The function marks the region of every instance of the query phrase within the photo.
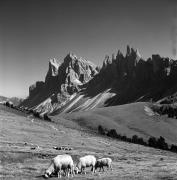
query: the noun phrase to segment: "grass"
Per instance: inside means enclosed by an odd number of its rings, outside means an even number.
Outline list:
[[[19,115],[10,109],[7,110],[0,106],[0,138],[1,136],[0,145],[0,179],[16,179],[14,180],[23,179],[27,180],[32,179],[43,180],[42,175],[50,163],[51,158],[59,154],[69,153],[77,163],[78,158],[87,154],[92,154],[96,156],[96,158],[105,157],[109,157],[113,159],[113,171],[101,172],[97,172],[94,174],[90,174],[90,168],[87,169],[87,175],[76,175],[72,180],[81,179],[86,179],[84,180],[93,179],[95,180],[100,179],[120,180],[135,179],[154,179],[152,180],[164,179],[168,177],[175,179],[177,175],[176,166],[177,158],[177,154],[165,151],[155,149],[134,144],[127,143],[100,136],[96,134],[80,130],[78,125],[74,128],[69,128],[69,122],[68,127],[64,126],[65,120],[61,118],[61,123],[56,124],[36,119],[32,123],[31,119],[24,116]],[[54,146],[61,146],[66,145],[74,149],[71,151],[61,151],[53,149]],[[37,145],[40,147],[36,149],[31,149],[31,147],[36,147]],[[51,180],[57,179],[56,177],[52,177]]]
[[[144,102],[140,102],[138,103],[134,103],[117,106],[108,107],[104,108],[99,108],[92,110],[73,113],[65,114],[64,113],[63,117],[76,123],[83,127],[86,127],[93,130],[97,130],[98,126],[100,125],[108,130],[112,129],[116,129],[118,134],[126,135],[128,137],[132,137],[133,135],[137,135],[141,137],[147,141],[150,136],[158,137],[163,136],[169,144],[176,143],[177,135],[177,120],[172,118],[168,118],[167,116],[160,116],[156,114],[152,115],[147,110],[148,103]],[[54,116],[55,121],[60,115],[58,116]]]

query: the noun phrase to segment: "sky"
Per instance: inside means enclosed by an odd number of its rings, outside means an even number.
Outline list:
[[[175,58],[176,54],[177,19],[176,10],[176,5],[175,1],[169,0],[0,0],[0,95],[11,97],[13,96],[24,97],[28,96],[28,92],[29,86],[37,81],[44,81],[48,68],[48,62],[50,58],[57,58],[61,63],[66,55],[70,52],[89,60],[101,67],[105,55],[109,55],[116,54],[119,48],[125,54],[127,44],[138,49],[144,60],[154,54],[159,54],[166,57]]]

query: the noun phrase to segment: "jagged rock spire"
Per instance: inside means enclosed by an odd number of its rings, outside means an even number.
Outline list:
[[[126,57],[127,55],[128,57],[131,53],[131,50],[129,45],[127,45]]]
[[[53,58],[54,59],[50,59],[49,62],[49,68],[48,73],[52,76],[54,76],[58,75],[58,69],[60,65],[57,61],[57,59]]]
[[[53,58],[52,57],[49,61],[49,67],[45,80],[45,82],[51,81],[49,80],[53,77],[56,77],[58,74],[58,70],[60,65],[61,64],[57,62],[57,59]]]
[[[112,63],[112,61],[108,55],[106,55],[103,62],[103,68],[102,66],[103,69],[107,67],[107,65]]]

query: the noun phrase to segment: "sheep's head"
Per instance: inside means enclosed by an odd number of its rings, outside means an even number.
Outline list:
[[[80,171],[81,169],[81,162],[79,162],[76,166]]]
[[[74,171],[77,175],[78,174],[81,172],[81,162],[80,162],[75,166]]]
[[[74,173],[77,174],[79,173],[79,171],[78,167],[75,166],[74,169]]]
[[[49,178],[49,176],[46,172],[43,176],[45,177],[43,178]]]
[[[95,165],[95,170],[98,168],[100,163],[99,162],[98,160]]]
[[[50,173],[52,172],[47,169],[44,174],[45,179],[46,178],[49,178],[52,173]]]

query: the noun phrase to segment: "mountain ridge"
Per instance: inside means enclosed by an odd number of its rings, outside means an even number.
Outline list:
[[[106,55],[101,68],[99,68],[91,62],[79,57],[72,53],[67,54],[62,63],[58,63],[56,59],[51,59],[49,62],[49,68],[44,82],[37,82],[29,88],[29,97],[19,106],[30,108],[42,114],[48,113],[54,114],[64,112],[70,112],[82,110],[87,110],[99,107],[112,106],[138,101],[158,100],[171,93],[177,91],[177,88],[174,83],[177,78],[177,61],[167,58],[161,57],[160,55],[156,54],[146,60],[143,59],[138,50],[133,48],[128,45],[125,56],[119,49],[116,57],[112,56],[112,58]]]

